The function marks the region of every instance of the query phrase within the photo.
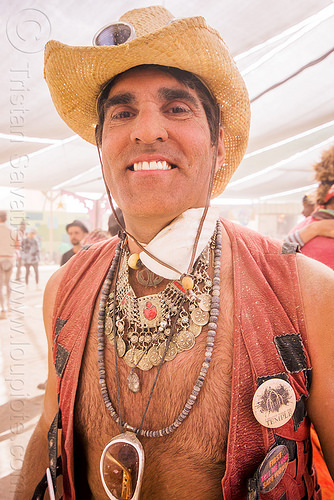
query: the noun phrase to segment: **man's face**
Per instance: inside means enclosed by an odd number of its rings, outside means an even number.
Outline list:
[[[171,220],[187,209],[201,207],[205,205],[212,162],[213,148],[211,144],[209,127],[204,110],[195,90],[189,89],[172,76],[154,68],[135,68],[120,77],[110,91],[106,106],[101,147],[105,178],[111,194],[123,212],[126,221],[128,217],[162,217]],[[221,133],[219,152],[223,151]]]
[[[67,233],[68,231],[69,238],[72,245],[75,246],[79,245],[81,241],[84,237],[86,233],[79,227],[77,226],[71,226],[72,227],[69,227]]]

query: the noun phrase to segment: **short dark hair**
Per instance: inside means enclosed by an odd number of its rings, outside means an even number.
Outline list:
[[[109,216],[108,223],[108,231],[111,236],[112,236],[116,235],[121,228],[118,223],[113,213]],[[122,225],[125,226],[125,223],[122,211],[119,207],[116,207],[115,211],[118,218]]]
[[[171,75],[177,80],[185,85],[189,88],[196,91],[203,107],[206,115],[210,131],[211,143],[215,144],[217,140],[219,126],[221,121],[220,108],[212,94],[202,81],[192,73],[173,67],[169,67],[157,65],[142,65],[136,67],[147,67],[156,68]],[[131,68],[108,81],[102,89],[97,103],[98,121],[96,132],[96,141],[98,146],[100,146],[102,142],[102,135],[105,116],[105,108],[104,106],[108,98],[110,90],[120,76],[125,74],[135,68]]]
[[[68,232],[68,229],[71,227],[79,227],[83,232],[87,233],[89,232],[86,226],[79,220],[74,220],[74,221],[66,225],[66,232]]]

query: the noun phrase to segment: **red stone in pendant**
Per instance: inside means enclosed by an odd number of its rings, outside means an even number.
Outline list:
[[[156,318],[157,314],[157,310],[155,306],[150,302],[147,302],[146,305],[146,309],[144,309],[144,315],[148,320],[152,320]]]

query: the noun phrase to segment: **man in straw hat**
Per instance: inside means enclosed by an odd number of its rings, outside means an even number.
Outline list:
[[[331,270],[292,252],[293,246],[282,248],[278,243],[225,221],[218,220],[209,198],[220,195],[241,160],[247,146],[250,112],[246,88],[222,38],[200,17],[175,20],[164,7],[151,7],[127,12],[120,21],[101,30],[94,39],[94,47],[69,47],[54,41],[47,44],[45,58],[45,76],[58,113],[77,134],[98,146],[107,191],[123,212],[125,224],[117,237],[82,250],[52,277],[45,291],[45,321],[50,350],[50,363],[44,411],[27,450],[16,498],[30,498],[41,475],[48,471],[34,494],[37,499],[47,483],[51,492],[56,485],[61,459],[63,498],[158,499],[187,499],[256,498],[320,498],[310,453],[308,412],[319,434],[330,470],[334,473],[334,384],[333,343],[332,339],[334,275]],[[61,436],[57,455],[57,428]],[[318,284],[326,293],[318,297]]]

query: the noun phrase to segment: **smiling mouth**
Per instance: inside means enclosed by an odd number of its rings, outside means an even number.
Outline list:
[[[132,171],[145,171],[164,170],[170,170],[177,167],[174,165],[170,164],[167,162],[163,160],[164,161],[150,161],[136,162],[128,168]]]

